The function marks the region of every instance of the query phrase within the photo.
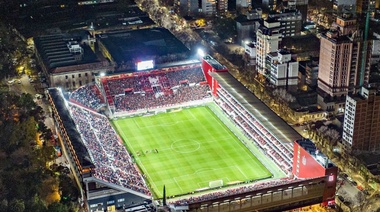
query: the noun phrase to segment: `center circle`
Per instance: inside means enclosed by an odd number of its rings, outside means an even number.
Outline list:
[[[182,139],[176,141],[171,144],[171,149],[177,152],[182,153],[191,153],[196,151],[200,148],[200,144],[198,141],[190,139]]]

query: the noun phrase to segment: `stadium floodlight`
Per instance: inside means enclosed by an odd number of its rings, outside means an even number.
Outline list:
[[[205,52],[202,50],[204,49],[198,48],[197,53],[200,57],[204,57],[205,56]]]
[[[105,75],[104,71],[103,73],[102,71],[100,74],[100,77],[104,77]]]

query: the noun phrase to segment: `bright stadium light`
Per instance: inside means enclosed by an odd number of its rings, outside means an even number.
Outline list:
[[[103,73],[102,71],[100,74],[100,77],[104,77],[105,75],[104,71]]]
[[[204,49],[198,48],[197,52],[200,57],[201,57],[205,56],[205,52],[202,50]]]

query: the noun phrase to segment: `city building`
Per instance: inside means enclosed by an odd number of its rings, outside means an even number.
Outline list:
[[[199,11],[199,4],[198,0],[178,0],[179,8],[179,13],[183,16],[188,16],[197,15]],[[176,6],[178,6],[177,4]]]
[[[373,42],[372,40],[371,57],[371,64],[376,64],[380,62],[380,34],[376,33],[373,33],[374,37]]]
[[[305,61],[299,61],[299,65],[300,75],[302,75],[303,76],[298,78],[301,79],[305,79],[303,80],[299,80],[300,84],[301,87],[305,85],[309,87],[313,88],[317,87],[318,73],[318,69],[319,58],[317,57],[310,57],[310,59]]]
[[[281,25],[279,21],[272,19],[266,19],[259,27],[257,31],[256,38],[256,58],[257,58],[256,62],[258,73],[265,75],[266,64],[265,66],[266,57],[268,53],[277,51],[279,49],[279,45],[282,38],[282,35],[280,31],[281,29]]]
[[[215,14],[216,12],[216,0],[202,0],[201,5],[202,13],[207,16],[211,16]]]
[[[42,36],[34,38],[36,60],[40,66],[46,78],[47,87],[59,87],[65,90],[73,90],[81,86],[95,81],[94,75],[102,72],[113,71],[113,67],[106,59],[99,59],[90,47],[94,41],[87,33],[77,36],[63,34]]]
[[[356,0],[356,12],[359,13],[366,13],[368,10],[372,12],[374,11],[377,1],[375,0]]]
[[[299,62],[294,59],[289,51],[284,49],[281,49],[276,52],[272,52],[267,54],[266,60],[267,70],[265,76],[269,82],[273,85],[277,87],[282,87],[288,90],[296,90],[298,83],[298,78]]]
[[[235,19],[236,23],[237,35],[237,43],[242,46],[246,45],[245,44],[256,40],[256,33],[262,19],[261,18],[261,11],[254,10],[250,12],[249,13],[248,11],[246,15],[241,15],[236,18]]]
[[[270,11],[274,11],[276,7],[277,1],[278,0],[262,0],[262,5],[263,7],[268,9]]]
[[[251,6],[251,1],[247,0],[236,0],[236,8],[247,8]]]
[[[318,75],[318,103],[323,110],[331,111],[337,113],[343,112],[345,103],[345,96],[350,92],[354,92],[358,89],[360,85],[364,85],[368,83],[369,77],[371,51],[371,42],[368,40],[366,46],[363,40],[363,35],[362,31],[356,29],[357,26],[356,19],[351,17],[338,17],[335,24],[335,29],[332,29],[321,35],[320,44],[319,70]],[[364,54],[365,56],[364,61],[362,60]],[[365,47],[368,51],[363,51]]]
[[[302,22],[305,22],[307,18],[308,6],[308,0],[288,0],[286,1],[282,1],[284,2],[282,3],[287,2],[287,9],[291,10],[295,10],[300,11],[300,12],[302,15]]]
[[[356,0],[334,0],[333,3],[333,9],[338,11],[341,12],[348,11],[346,12],[353,11],[351,12],[356,12]]]
[[[351,151],[355,150],[362,151],[371,151],[375,152],[380,150],[380,98],[379,94],[377,90],[370,90],[366,88],[362,88],[358,94],[348,95],[346,99],[346,107],[344,116],[343,133],[342,140],[343,146],[346,150]]]
[[[228,0],[217,0],[216,3],[216,9],[217,15],[225,15],[228,9]]]
[[[244,56],[245,61],[247,61],[247,64],[251,66],[255,66],[256,64],[256,47],[254,43],[253,42],[249,42],[244,44],[245,53]]]
[[[301,35],[302,25],[302,14],[297,10],[284,10],[280,13],[272,14],[269,15],[269,18],[272,18],[278,20],[281,24],[281,30],[280,32],[282,33],[283,37],[296,36]]]

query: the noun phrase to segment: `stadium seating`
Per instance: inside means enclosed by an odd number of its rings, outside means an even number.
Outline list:
[[[132,160],[124,146],[109,122],[107,117],[80,107],[74,104],[70,104],[70,111],[78,130],[80,133],[85,144],[89,151],[93,161],[96,167],[94,176],[97,178],[107,182],[122,186],[148,195],[151,195],[149,190],[146,185],[144,180],[137,168],[132,161]]]
[[[291,173],[292,163],[293,157],[292,148],[292,144],[284,144],[278,140],[270,133],[256,120],[252,114],[251,114],[235,100],[222,88],[219,88],[218,91],[219,100],[216,101],[223,110],[232,117],[234,122],[241,128],[245,131],[246,135],[252,139],[256,144],[257,146],[261,148],[263,152],[273,159],[282,170],[287,173]]]
[[[70,94],[69,101],[74,102],[87,108],[97,111],[104,104],[103,97],[100,91],[96,85],[97,84],[89,84],[79,88]]]
[[[207,84],[202,84],[205,80],[204,76],[200,67],[198,66],[181,66],[178,68],[174,68],[150,71],[151,72],[145,72],[129,74],[125,74],[114,76],[110,76],[102,79],[102,84],[109,106],[115,106],[115,112],[132,112],[142,109],[146,110],[180,104],[184,102],[189,102],[203,99],[209,96],[208,92],[209,90]]]
[[[188,198],[183,198],[172,201],[169,200],[170,204],[172,204],[178,206],[187,205],[191,204],[219,198],[223,197],[227,197],[233,195],[240,194],[252,191],[258,190],[264,188],[276,186],[283,185],[293,182],[302,181],[301,179],[282,178],[282,179],[275,180],[262,182],[251,184],[245,186],[219,191],[208,193],[202,195],[194,196],[194,195]]]

